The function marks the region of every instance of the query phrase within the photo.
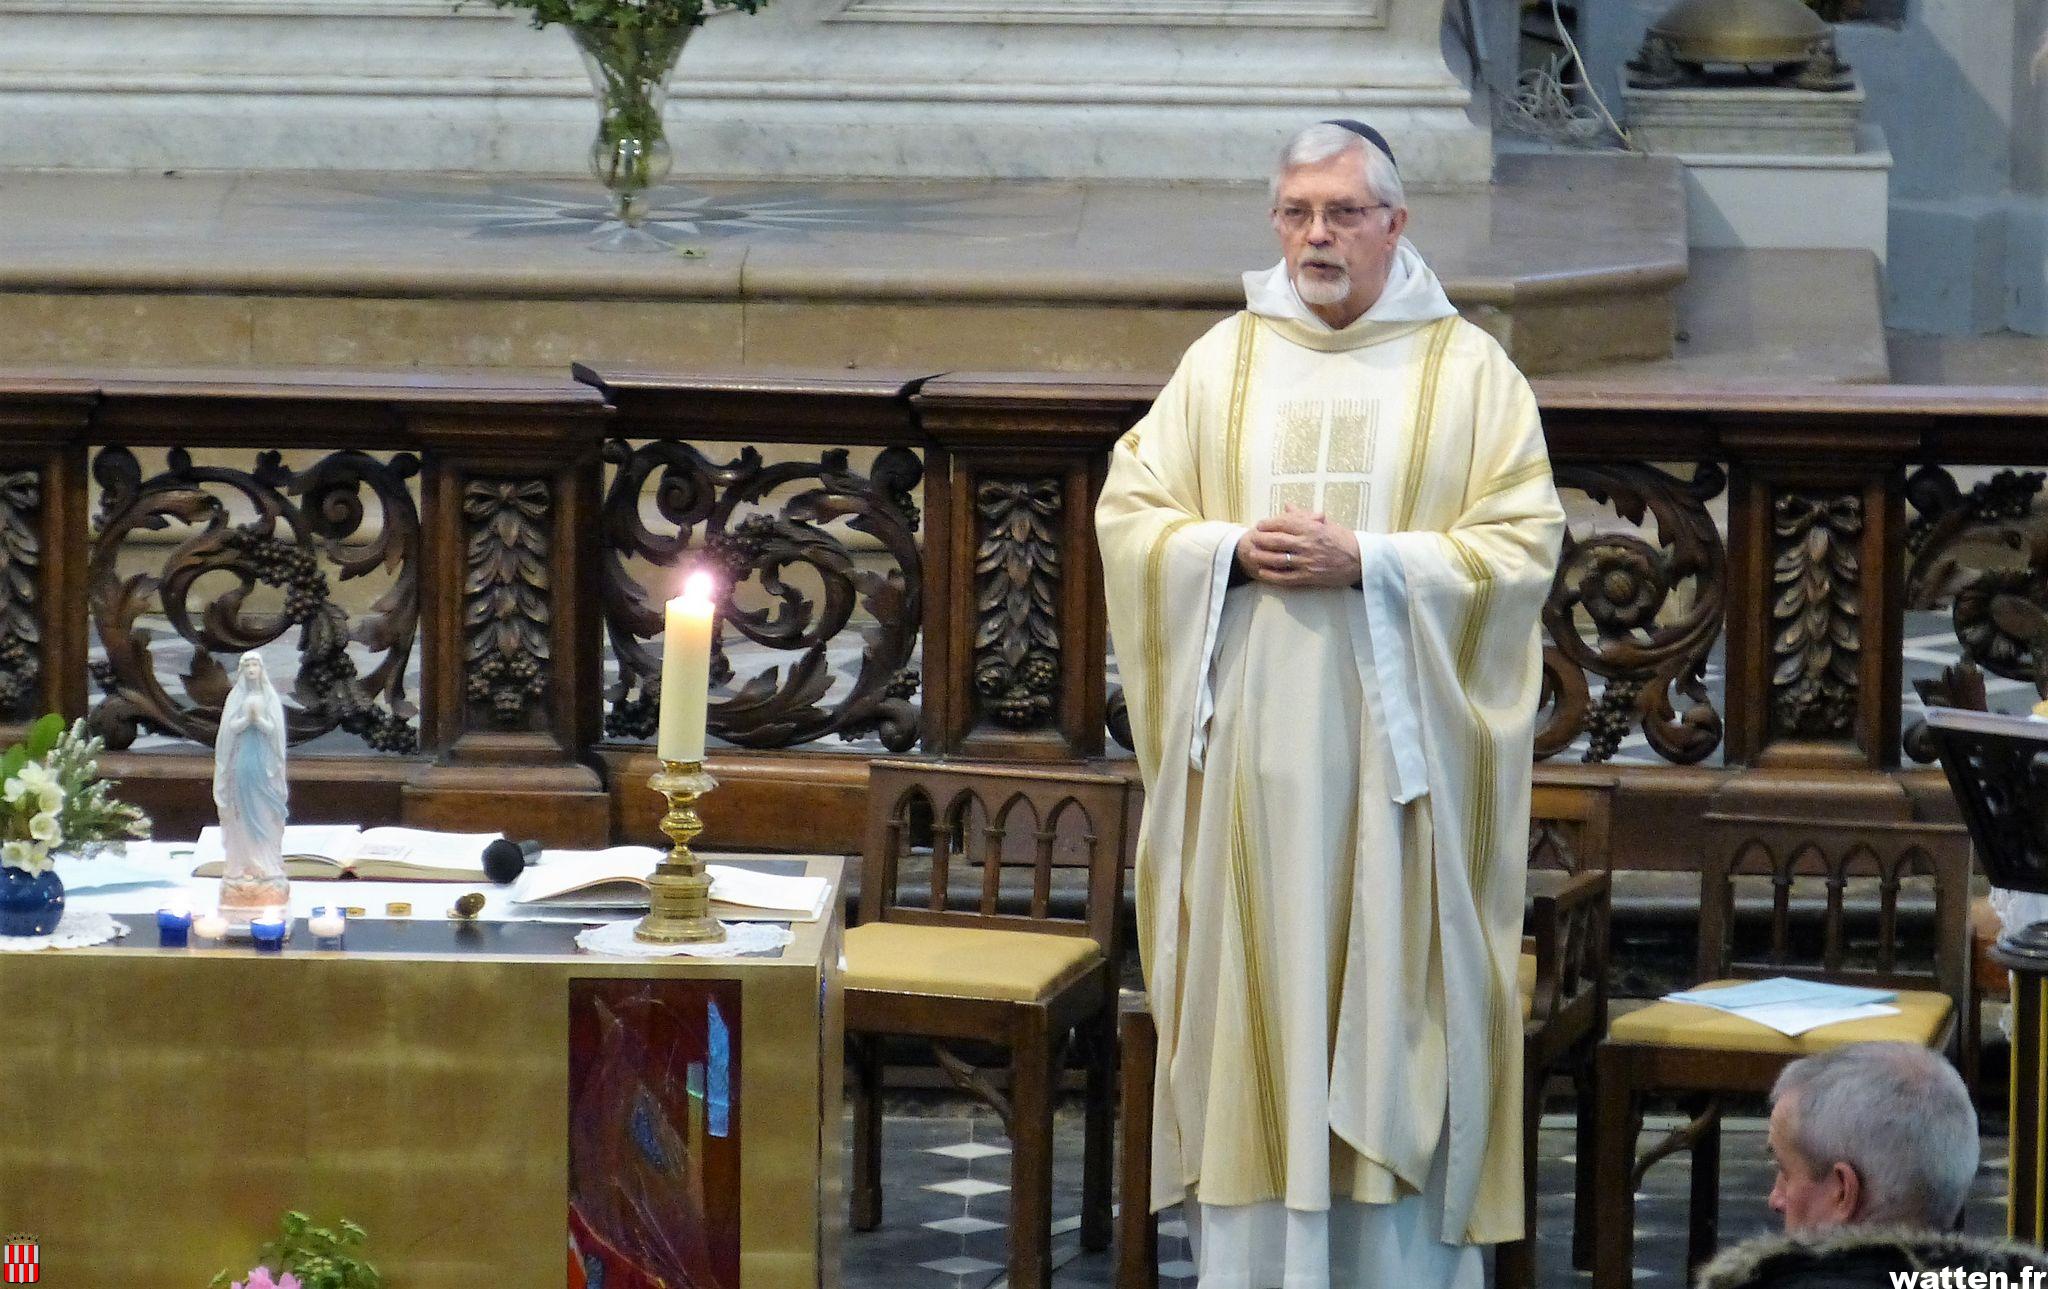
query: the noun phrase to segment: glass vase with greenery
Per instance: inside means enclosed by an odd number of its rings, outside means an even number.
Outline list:
[[[558,25],[567,29],[583,58],[598,104],[599,126],[589,154],[593,174],[612,194],[614,223],[600,239],[600,244],[619,249],[667,249],[642,228],[647,213],[649,191],[665,180],[673,162],[662,119],[670,80],[681,52],[691,33],[717,8],[755,12],[763,0],[729,0],[713,5],[701,0],[490,0],[495,7],[526,10],[536,28]]]

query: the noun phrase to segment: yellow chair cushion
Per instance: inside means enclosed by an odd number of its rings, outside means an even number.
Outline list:
[[[1947,994],[1928,991],[1900,991],[1890,1005],[1899,1009],[1896,1015],[1841,1022],[1789,1036],[1732,1014],[1699,1005],[1660,1001],[1611,1020],[1609,1040],[1622,1044],[1803,1055],[1864,1041],[1902,1041],[1926,1045],[1932,1043],[1949,1017],[1953,1005]],[[1743,983],[1725,979],[1696,987],[1708,989]]]
[[[1525,1022],[1531,1019],[1533,1012],[1533,995],[1537,974],[1537,959],[1534,954],[1526,953],[1519,956],[1517,984],[1520,1002],[1521,1016]]]
[[[1025,1002],[1042,1000],[1102,957],[1096,943],[1086,937],[994,929],[875,922],[849,928],[845,936],[845,986],[850,989]]]

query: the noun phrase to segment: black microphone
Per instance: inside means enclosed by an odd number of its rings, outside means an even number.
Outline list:
[[[486,876],[493,882],[501,885],[513,882],[530,862],[541,853],[543,847],[539,841],[531,840],[516,842],[500,838],[491,842],[483,849],[482,862]]]

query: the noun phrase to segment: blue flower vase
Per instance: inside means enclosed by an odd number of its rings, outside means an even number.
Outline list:
[[[17,936],[47,936],[56,928],[64,913],[65,899],[63,883],[53,868],[33,875],[20,868],[0,867],[0,935]]]

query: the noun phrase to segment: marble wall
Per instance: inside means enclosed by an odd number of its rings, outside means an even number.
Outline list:
[[[1491,174],[1491,131],[1442,32],[1444,0],[772,0],[758,15],[716,15],[686,48],[669,117],[681,176],[1251,179],[1264,175],[1277,142],[1302,122],[1337,114],[1371,117],[1394,141],[1411,185],[1478,186]],[[594,122],[580,64],[562,32],[532,32],[517,14],[450,0],[0,0],[0,168],[171,169],[377,169],[552,173],[580,171]]]

